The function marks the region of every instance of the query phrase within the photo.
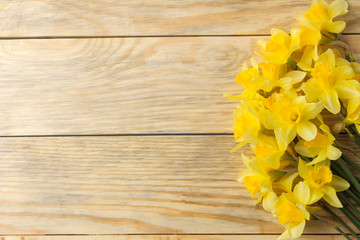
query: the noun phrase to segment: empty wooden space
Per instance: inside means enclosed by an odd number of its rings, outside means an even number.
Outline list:
[[[242,93],[242,88],[234,80],[243,62],[252,57],[259,35],[268,35],[272,26],[287,30],[296,25],[295,17],[310,6],[311,0],[246,1],[242,0],[206,1],[93,0],[1,0],[0,5],[0,227],[0,240],[66,240],[70,239],[91,240],[115,239],[122,240],[246,240],[275,240],[283,228],[270,214],[255,206],[246,189],[235,181],[243,167],[240,153],[250,153],[247,147],[236,153],[229,153],[235,145],[231,132],[233,122],[231,114],[237,103],[226,100],[222,93]],[[348,0],[350,13],[342,18],[348,22],[345,36],[356,56],[360,57],[359,35],[360,5],[357,0]],[[342,239],[335,230],[314,220],[301,239],[330,240]]]

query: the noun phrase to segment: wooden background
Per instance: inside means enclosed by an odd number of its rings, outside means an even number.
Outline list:
[[[257,39],[267,37],[272,26],[288,30],[296,25],[295,17],[309,8],[311,0],[283,0],[261,1],[237,0],[82,0],[0,0],[0,238],[7,240],[67,240],[71,239],[92,240],[114,239],[125,240],[233,240],[238,239],[275,240],[283,229],[272,216],[255,205],[244,187],[236,183],[236,177],[243,168],[239,153],[229,154],[235,144],[231,133],[232,123],[232,112],[236,104],[225,100],[222,93],[239,93],[243,90],[234,80],[243,62],[253,55]],[[350,13],[342,18],[347,21],[346,38],[356,55],[360,55],[360,1],[348,0]],[[310,222],[302,239],[321,240],[342,239],[335,231],[322,223]]]

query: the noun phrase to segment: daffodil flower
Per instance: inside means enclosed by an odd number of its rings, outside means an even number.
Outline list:
[[[307,157],[314,158],[308,165],[312,165],[320,162],[326,159],[333,160],[337,160],[341,155],[341,151],[337,148],[333,146],[334,140],[335,142],[335,137],[331,134],[328,126],[323,123],[319,126],[320,132],[318,129],[316,137],[313,140],[309,141],[300,140],[295,146],[295,150],[301,155]]]
[[[345,123],[348,124],[354,124],[358,132],[360,132],[360,97],[358,98],[350,99],[347,104],[347,115],[345,119]]]
[[[322,110],[322,103],[308,103],[304,96],[299,96],[295,93],[287,95],[276,94],[276,99],[269,109],[260,112],[259,115],[265,115],[264,126],[268,129],[273,129],[280,150],[285,150],[290,142],[295,138],[297,134],[305,140],[310,141],[314,139],[317,133],[317,127],[310,120],[314,119]]]
[[[321,33],[313,26],[312,25],[308,26],[301,25],[300,28],[300,45],[302,48],[302,55],[300,61],[297,62],[297,66],[304,71],[312,71],[313,69],[313,61],[317,61],[318,57],[318,46],[320,41],[322,37]]]
[[[273,64],[283,64],[287,63],[289,58],[294,51],[300,48],[299,44],[299,36],[300,32],[297,28],[292,30],[290,35],[284,31],[276,28],[271,29],[271,37],[268,41],[263,39],[258,41],[258,45],[262,52],[263,53],[256,52],[259,56],[263,58],[267,61]]]
[[[237,107],[234,111],[233,116],[235,122],[233,128],[234,136],[235,140],[240,143],[233,149],[233,152],[237,150],[243,146],[248,143],[254,144],[258,144],[257,136],[259,131],[261,127],[259,120],[254,110],[249,106],[244,103]]]
[[[325,161],[320,164],[310,165],[310,166],[303,160],[299,158],[298,169],[299,175],[304,179],[304,183],[310,188],[311,196],[309,202],[311,204],[315,203],[322,198],[326,201],[332,206],[339,208],[343,207],[336,194],[336,192],[344,191],[349,188],[350,184],[345,180],[340,177],[333,175],[329,167],[330,163],[329,161]]]
[[[255,204],[259,203],[264,195],[269,192],[272,192],[272,177],[269,173],[272,169],[267,165],[265,161],[262,160],[255,157],[250,158],[243,154],[242,153],[242,158],[243,162],[247,169],[241,172],[237,180],[240,183],[244,184],[249,192],[251,193],[251,197],[254,198],[258,193],[260,194],[258,200]]]
[[[286,225],[285,230],[278,238],[278,240],[287,239],[295,239],[300,237],[303,232],[305,225],[306,220],[310,220],[310,213],[307,208],[307,205],[309,205],[311,196],[310,192],[310,188],[303,182],[299,182],[294,188],[293,192],[283,193],[277,200],[273,207],[273,214],[278,217],[280,224]]]
[[[270,92],[274,90],[274,89],[278,87],[286,91],[290,90],[294,85],[302,81],[306,77],[306,72],[298,71],[292,71],[286,72],[287,68],[286,64],[274,64],[263,62],[258,65],[261,69],[262,74],[259,76],[262,80],[257,88],[263,90],[266,92]]]
[[[346,25],[345,21],[333,21],[334,17],[340,16],[347,13],[348,5],[345,0],[336,0],[329,4],[323,0],[314,0],[310,9],[304,14],[299,17],[300,22],[306,25],[310,24],[316,27],[320,32],[323,31],[334,33],[339,33],[343,31]]]
[[[334,114],[339,113],[340,109],[340,103],[339,98],[344,99],[349,99],[358,97],[359,92],[353,82],[356,80],[351,81],[349,80],[355,77],[355,73],[352,67],[348,65],[336,65],[336,61],[334,53],[331,49],[329,49],[321,55],[318,60],[313,71],[311,73],[312,78],[310,79],[302,85],[302,89],[305,93],[307,99],[311,102],[318,100],[323,102],[325,108]]]
[[[256,145],[252,145],[251,147],[253,152],[258,159],[261,159],[265,161],[271,168],[275,169],[279,169],[280,165],[280,157],[284,155],[284,151],[281,151],[278,146],[275,137],[262,134],[258,136],[258,141],[260,142]]]

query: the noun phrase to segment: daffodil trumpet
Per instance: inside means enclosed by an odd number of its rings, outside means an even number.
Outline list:
[[[349,149],[349,143],[341,144],[339,136],[346,132],[351,140],[360,148],[360,67],[340,33],[345,29],[346,23],[335,19],[348,12],[348,3],[344,0],[335,0],[329,3],[324,0],[313,0],[310,10],[298,17],[299,26],[291,29],[290,34],[278,28],[271,29],[271,38],[257,41],[260,50],[255,53],[265,60],[261,62],[251,59],[251,65],[243,64],[242,71],[236,76],[236,82],[242,85],[243,91],[239,95],[224,94],[229,100],[240,102],[233,114],[234,121],[233,132],[237,144],[231,152],[235,152],[245,146],[249,146],[253,156],[240,154],[246,169],[240,173],[238,180],[250,193],[251,197],[256,199],[255,204],[262,204],[264,210],[272,214],[284,227],[284,231],[277,239],[294,239],[300,237],[307,222],[313,219],[323,219],[318,214],[318,209],[325,209],[337,222],[330,225],[349,240],[344,230],[360,240],[353,228],[360,230],[360,211],[356,205],[360,205],[360,180],[354,172],[360,173],[360,168],[355,161],[360,161],[360,156],[353,148],[345,155],[343,151]],[[343,221],[338,211],[352,223],[351,227]],[[329,121],[329,116],[335,116],[335,120]]]

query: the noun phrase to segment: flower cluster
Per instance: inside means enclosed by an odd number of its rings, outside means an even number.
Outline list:
[[[355,62],[340,34],[345,29],[345,22],[332,19],[348,12],[346,0],[336,0],[329,4],[322,0],[314,0],[310,9],[298,18],[300,26],[292,29],[290,34],[280,29],[272,28],[270,39],[257,41],[260,51],[255,53],[266,61],[259,63],[252,59],[250,68],[245,63],[235,81],[243,86],[241,95],[224,94],[229,100],[241,101],[233,115],[235,123],[233,127],[234,136],[238,144],[232,151],[236,151],[248,143],[254,156],[241,155],[246,168],[240,175],[238,181],[246,186],[252,198],[256,197],[266,211],[271,212],[286,229],[279,239],[298,238],[302,234],[306,222],[319,207],[318,202],[323,201],[336,208],[344,207],[336,194],[349,188],[350,184],[332,170],[332,164],[343,155],[338,147],[332,128],[324,120],[324,115],[332,114],[342,116],[342,125],[352,127],[353,131],[360,132],[360,64]]]

